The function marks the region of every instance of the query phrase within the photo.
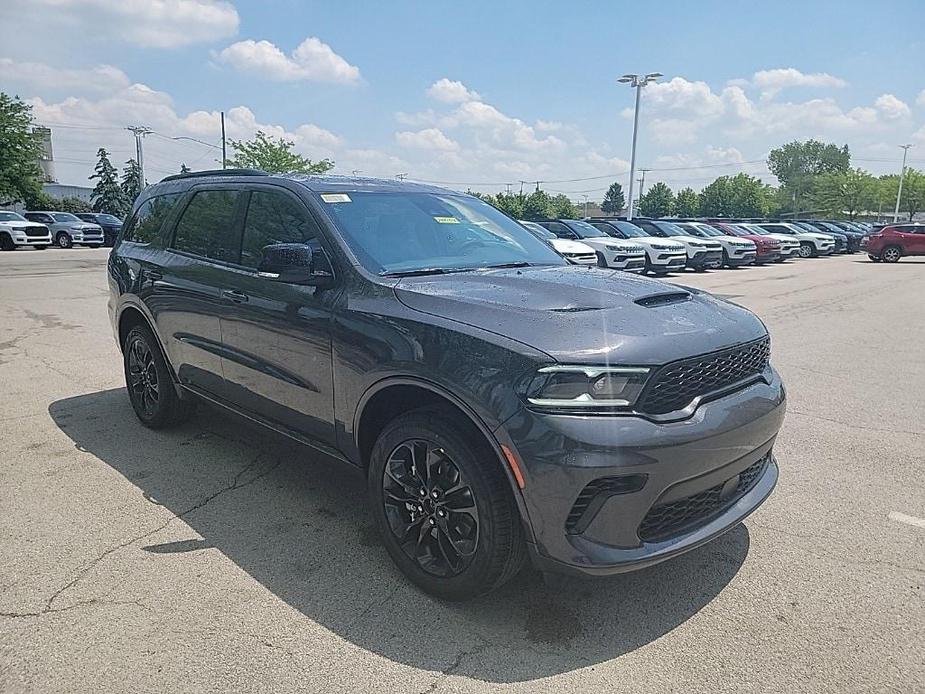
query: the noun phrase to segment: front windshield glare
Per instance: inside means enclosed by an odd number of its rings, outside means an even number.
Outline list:
[[[634,237],[638,238],[651,236],[639,227],[629,222],[623,221],[618,221],[616,222],[611,222],[627,237]]]
[[[567,262],[546,244],[517,223],[490,205],[476,198],[448,193],[401,193],[352,192],[348,193],[322,193],[319,197],[329,215],[360,262],[368,271],[380,274],[393,274],[463,270],[508,265],[563,265]]]
[[[55,213],[51,216],[57,221],[62,222],[77,222],[82,221],[74,215],[69,213]]]
[[[0,211],[0,221],[27,221],[23,217],[16,213],[12,212],[4,211]]]
[[[684,229],[672,223],[666,222],[660,222],[656,226],[664,232],[666,236],[689,236],[690,234]]]
[[[580,221],[572,221],[567,224],[576,234],[582,238],[599,238],[608,236],[609,235],[586,222]]]

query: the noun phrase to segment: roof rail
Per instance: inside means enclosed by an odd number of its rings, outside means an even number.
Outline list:
[[[223,169],[209,170],[181,173],[168,176],[162,179],[162,182],[191,178],[213,176],[266,176],[270,175],[268,172],[256,169],[240,168],[232,168],[228,169]]]

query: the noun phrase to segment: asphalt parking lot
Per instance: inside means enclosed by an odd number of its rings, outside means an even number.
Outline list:
[[[785,692],[925,691],[925,520],[925,432],[925,262],[871,264],[863,254],[673,277],[669,280],[707,289],[756,311],[772,332],[774,362],[788,384],[789,412],[776,447],[782,478],[772,498],[743,525],[695,552],[638,573],[597,581],[571,581],[556,593],[527,571],[498,593],[471,603],[442,605],[401,579],[366,519],[361,480],[310,452],[206,407],[182,429],[155,433],[138,424],[122,388],[121,358],[110,331],[106,309],[105,248],[0,253],[0,692],[290,692],[634,691]]]

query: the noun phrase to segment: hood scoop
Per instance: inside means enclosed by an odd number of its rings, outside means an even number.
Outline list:
[[[675,291],[673,292],[665,292],[648,295],[640,297],[634,300],[634,303],[640,306],[651,307],[674,304],[689,301],[692,295],[690,293],[681,291]]]

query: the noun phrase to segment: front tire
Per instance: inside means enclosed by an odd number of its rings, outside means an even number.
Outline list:
[[[194,402],[190,400],[181,400],[174,386],[172,376],[155,337],[148,327],[139,325],[132,328],[126,337],[123,347],[125,380],[129,398],[135,412],[142,424],[152,429],[158,429],[176,426],[188,419],[194,408]]]
[[[56,236],[55,241],[58,246],[63,249],[68,249],[73,247],[73,243],[69,235],[65,232],[61,232]]]
[[[523,530],[511,489],[497,456],[475,428],[458,424],[459,415],[449,410],[428,408],[412,411],[398,417],[384,428],[372,451],[368,475],[368,487],[375,522],[387,551],[400,570],[421,589],[441,599],[456,601],[469,599],[493,590],[509,580],[522,566],[526,550]]]
[[[6,234],[0,234],[0,251],[10,251],[15,250],[16,247],[11,237]]]
[[[803,258],[817,257],[817,252],[815,247],[812,243],[808,242],[801,242],[799,250],[799,256]]]
[[[880,255],[881,260],[886,263],[895,263],[899,261],[902,256],[902,249],[895,245],[884,248]]]

